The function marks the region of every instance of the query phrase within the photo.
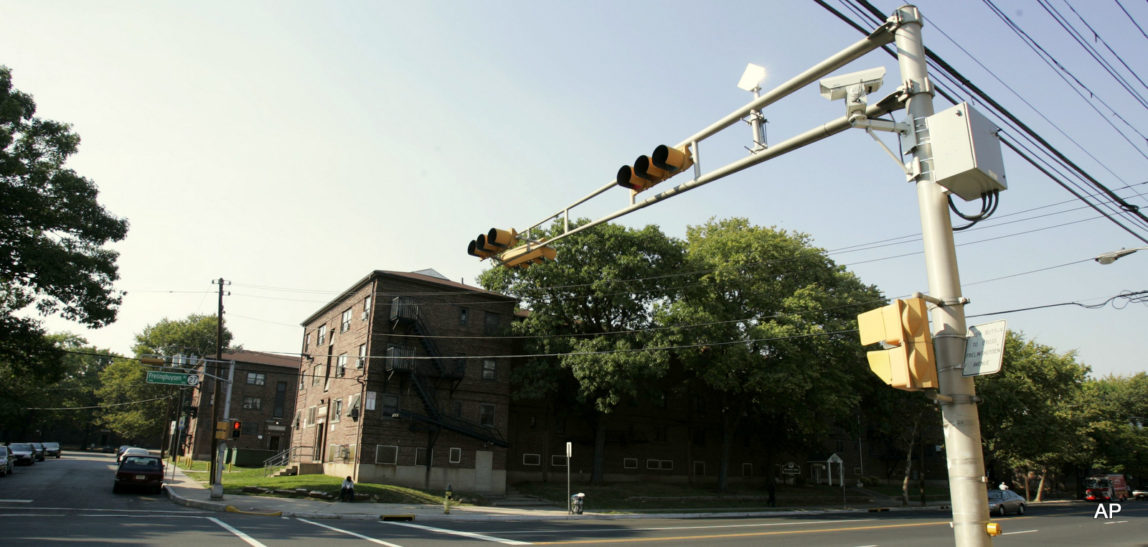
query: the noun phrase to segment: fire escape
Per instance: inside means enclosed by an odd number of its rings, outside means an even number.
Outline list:
[[[412,420],[412,430],[417,422],[435,432],[445,429],[505,448],[508,444],[497,429],[449,415],[441,410],[437,402],[438,386],[445,386],[451,395],[464,377],[466,363],[459,359],[448,363],[439,349],[430,331],[419,315],[417,306],[407,297],[397,297],[392,300],[390,319],[393,332],[403,331],[416,335],[423,352],[428,359],[415,359],[415,350],[408,346],[389,346],[385,353],[386,370],[405,374],[422,402],[424,413],[403,409],[398,410],[400,415]]]

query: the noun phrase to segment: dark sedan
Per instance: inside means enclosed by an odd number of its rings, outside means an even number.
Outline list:
[[[1025,499],[1016,493],[1010,490],[988,490],[988,498],[990,513],[1003,516],[1009,513],[1014,513],[1018,515],[1024,515],[1026,508],[1026,504]]]
[[[10,443],[8,447],[12,450],[16,465],[33,465],[37,459],[36,456],[36,450],[28,443]]]
[[[130,488],[137,488],[147,490],[157,494],[161,491],[163,478],[164,468],[163,464],[159,457],[153,456],[131,455],[125,455],[117,468],[113,490],[115,494]]]
[[[44,442],[43,444],[46,450],[46,457],[54,457],[58,459],[61,457],[61,448],[58,442]]]

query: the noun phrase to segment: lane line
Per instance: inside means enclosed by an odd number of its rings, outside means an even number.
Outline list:
[[[385,524],[408,527],[418,529],[439,533],[466,537],[505,544],[510,545],[529,545],[532,543],[485,535],[481,534],[433,527],[405,522],[393,521],[385,521],[380,524]]]
[[[606,538],[590,540],[577,540],[542,542],[535,542],[536,545],[584,544],[599,543],[631,543],[642,542],[697,541],[707,539],[722,539],[742,537],[754,537],[780,535],[787,535],[842,532],[847,531],[872,530],[891,528],[903,528],[948,525],[950,521],[935,521],[931,522],[888,525],[860,526],[839,528],[833,528],[814,530],[795,530],[718,534],[690,536],[660,537],[632,538]]]
[[[221,527],[237,536],[253,547],[266,547],[265,545],[243,532],[213,517],[207,517],[207,520],[214,522]]]
[[[1038,530],[1034,529],[1032,530],[1027,530],[1010,532],[1006,532],[1001,535],[1009,535],[1022,534],[1038,532]]]
[[[379,544],[389,547],[402,547],[402,546],[374,538],[347,530],[340,529],[335,527],[301,518],[295,518],[299,521],[349,535],[378,544]]]
[[[32,503],[33,500],[29,499],[0,499],[0,503]]]

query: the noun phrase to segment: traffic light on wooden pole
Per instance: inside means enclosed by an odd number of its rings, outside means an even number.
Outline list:
[[[905,300],[898,299],[889,305],[860,314],[858,320],[861,343],[867,345],[880,342],[891,348],[868,352],[867,357],[870,369],[886,383],[897,389],[915,391],[938,388],[937,374],[926,303],[923,298],[912,298]]]
[[[636,194],[674,176],[693,165],[693,159],[688,145],[680,148],[670,147],[666,145],[659,145],[654,150],[652,154],[639,156],[632,165],[621,166],[617,174],[616,181],[618,185],[629,189]]]

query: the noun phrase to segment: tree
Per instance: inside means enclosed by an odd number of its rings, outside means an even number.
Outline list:
[[[515,326],[517,333],[537,336],[524,343],[527,354],[559,356],[535,358],[515,367],[515,392],[539,399],[556,401],[587,411],[594,424],[594,458],[592,480],[600,483],[603,476],[606,434],[609,418],[620,402],[659,396],[656,380],[665,374],[667,356],[662,352],[642,351],[650,337],[642,331],[652,325],[653,303],[667,298],[682,264],[682,245],[653,226],[632,229],[606,223],[554,242],[558,261],[522,269],[493,268],[482,273],[478,281],[487,289],[516,296],[531,313]],[[575,386],[573,401],[565,398],[564,385]]]
[[[216,316],[210,315],[191,314],[186,319],[178,320],[163,319],[153,325],[149,325],[136,335],[133,350],[137,356],[150,355],[162,355],[169,356],[178,354],[195,355],[201,357],[214,357],[216,350],[217,327],[218,323]],[[225,325],[222,334],[222,348],[228,349],[232,339],[232,335]]]
[[[857,313],[884,301],[875,287],[867,286],[828,258],[823,250],[812,247],[806,235],[750,225],[747,219],[733,218],[690,227],[687,231],[686,271],[702,272],[697,281],[683,287],[680,296],[664,303],[657,318],[663,325],[696,325],[688,329],[666,329],[660,335],[660,344],[686,348],[676,352],[689,376],[719,396],[722,415],[722,439],[719,490],[726,490],[733,436],[742,419],[754,420],[757,429],[767,437],[767,468],[771,466],[776,445],[814,447],[832,423],[849,414],[859,401],[855,387],[867,369],[855,334]]]
[[[10,69],[0,66],[0,359],[22,360],[60,357],[58,349],[45,340],[38,321],[13,316],[15,312],[33,305],[41,315],[56,314],[92,327],[101,327],[114,321],[123,294],[111,286],[118,278],[116,262],[118,254],[103,245],[125,238],[128,222],[109,214],[98,202],[96,184],[64,166],[67,159],[77,151],[80,140],[67,124],[36,118],[33,97],[13,88]]]
[[[174,390],[171,386],[146,383],[147,368],[135,360],[118,360],[101,373],[98,393],[104,407],[99,418],[100,424],[126,439],[158,441],[168,418],[167,406]],[[152,325],[147,326],[135,336],[136,343],[133,349],[137,357],[147,355],[169,356],[183,354],[215,357],[217,320],[215,316],[193,314],[182,320],[163,319]],[[228,348],[232,339],[231,334],[225,327],[222,332],[223,347]]]
[[[1089,370],[1087,366],[1077,363],[1074,352],[1059,354],[1051,347],[1025,340],[1023,334],[1011,332],[1007,334],[1001,372],[995,375],[976,377],[976,389],[980,399],[979,412],[983,443],[990,468],[996,468],[1005,475],[1003,479],[1012,481],[1012,475],[1019,477],[1027,491],[1029,473],[1039,474],[1041,483],[1037,488],[1037,501],[1042,496],[1045,474],[1056,466],[1078,462],[1086,450],[1079,417],[1082,390]]]
[[[1128,473],[1141,478],[1148,470],[1148,432],[1143,428],[1148,419],[1148,374],[1142,372],[1130,377],[1110,376],[1085,382],[1081,393],[1079,422],[1085,439],[1081,453],[1081,474],[1093,472]]]

